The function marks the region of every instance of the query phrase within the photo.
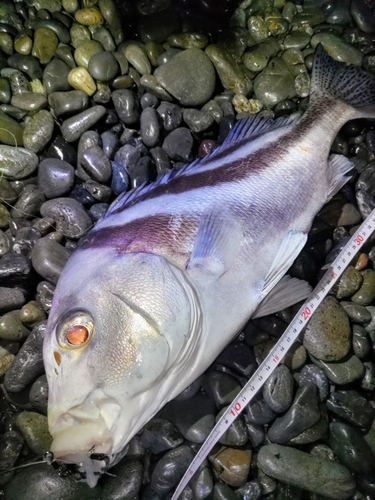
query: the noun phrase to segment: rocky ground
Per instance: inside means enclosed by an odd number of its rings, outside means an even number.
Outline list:
[[[35,0],[14,2],[0,0],[0,372],[2,379],[0,402],[0,471],[41,459],[51,442],[46,421],[47,386],[40,352],[55,284],[72,250],[117,195],[184,165],[223,141],[236,119],[255,113],[270,117],[284,116],[307,107],[314,50],[320,42],[333,58],[362,67],[375,74],[375,13],[372,3],[364,0],[290,2],[283,0],[204,1],[151,0],[114,4],[112,0]],[[349,266],[340,281],[315,314],[301,337],[254,400],[220,441],[181,496],[186,500],[326,499],[375,499],[375,254],[373,237]],[[2,498],[135,500],[168,499],[194,455],[222,413],[283,332],[295,313],[296,307],[250,322],[203,376],[161,411],[132,441],[127,456],[93,490],[44,463],[0,474]],[[349,157],[353,164],[350,183],[316,216],[307,244],[289,273],[314,285],[364,218],[375,208],[375,122],[359,120],[344,125],[331,150]]]

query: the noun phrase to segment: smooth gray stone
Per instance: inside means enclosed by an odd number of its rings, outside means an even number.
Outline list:
[[[261,486],[257,480],[252,480],[254,481],[249,481],[244,484],[236,489],[236,495],[241,498],[243,498],[247,500],[258,500],[262,495],[262,490]]]
[[[197,110],[193,108],[185,108],[183,111],[183,118],[185,122],[193,132],[198,133],[202,132],[208,129],[214,123],[214,118],[210,114],[203,111]]]
[[[144,468],[143,463],[139,460],[129,459],[125,463],[121,461],[121,462],[110,470],[114,477],[106,476],[101,481],[102,488],[100,494],[100,498],[109,500],[134,499],[138,498],[138,494],[141,487],[144,473]],[[85,498],[79,497],[83,500],[91,500],[90,496],[90,491]]]
[[[154,454],[157,454],[167,450],[176,448],[182,444],[184,440],[179,431],[174,427],[172,423],[165,419],[159,418],[154,418],[148,422],[143,429],[140,439],[145,449]]]
[[[365,431],[369,430],[375,417],[375,410],[369,401],[354,390],[349,390],[345,391],[338,391],[332,392],[326,403],[328,409],[343,419]]]
[[[0,258],[2,257],[10,251],[12,244],[10,239],[8,235],[4,231],[0,230]]]
[[[33,329],[17,354],[11,365],[6,372],[4,380],[4,385],[7,391],[12,392],[19,392],[25,389],[31,382],[44,373],[43,354],[43,341],[46,329],[46,321],[43,321],[33,328]]]
[[[2,471],[7,471],[15,466],[16,462],[20,455],[24,445],[24,440],[21,434],[15,430],[9,430],[3,434],[0,441],[0,467]],[[0,486],[2,486],[9,482],[15,471],[3,472],[0,478]]]
[[[362,378],[364,374],[364,367],[362,362],[354,355],[349,355],[339,362],[334,362],[330,363],[319,360],[311,356],[312,362],[322,369],[330,381],[338,385],[342,385],[350,383]]]
[[[43,84],[45,88],[48,96],[54,92],[68,91],[72,88],[68,80],[68,75],[71,69],[65,62],[60,59],[53,58],[49,64],[45,68],[43,74]]]
[[[146,107],[142,112],[140,118],[140,127],[142,140],[146,147],[153,148],[158,144],[161,130],[160,129],[160,125],[161,119],[159,115],[156,110],[152,107]]]
[[[13,96],[20,93],[26,92],[30,92],[31,90],[31,86],[27,78],[22,72],[18,70],[13,70],[9,78],[9,80]]]
[[[68,29],[60,22],[56,20],[52,19],[40,19],[38,20],[34,20],[32,24],[32,29],[36,30],[39,28],[47,28],[54,32],[58,38],[60,42],[66,44],[70,43],[71,38]]]
[[[29,278],[31,270],[31,263],[30,259],[26,256],[13,253],[8,253],[0,259],[0,280],[3,286],[13,286],[16,284],[24,284]]]
[[[315,384],[318,388],[320,399],[322,402],[326,399],[329,393],[329,382],[327,377],[321,368],[312,364],[306,364],[302,369],[299,375],[298,382],[300,387],[309,383]]]
[[[32,184],[27,184],[23,189],[18,199],[10,211],[12,218],[16,219],[20,219],[24,218],[28,219],[37,215],[43,202],[46,200],[43,194],[36,185]]]
[[[16,309],[20,309],[25,303],[25,298],[21,290],[15,288],[11,288],[0,286],[0,315],[5,313]]]
[[[25,147],[37,153],[41,152],[52,138],[55,122],[50,112],[46,110],[41,110],[33,116],[26,124],[23,134],[23,140]]]
[[[265,437],[265,432],[263,426],[257,425],[256,424],[246,423],[246,428],[248,436],[250,442],[252,447],[255,448],[259,446],[263,441]],[[245,420],[247,420],[246,415],[245,416]]]
[[[130,90],[124,89],[119,89],[112,92],[112,100],[114,104],[116,111],[121,122],[126,126],[135,124],[139,121],[140,115],[139,105],[138,101]]]
[[[294,379],[288,368],[284,365],[279,365],[267,380],[263,387],[263,398],[270,408],[277,413],[283,413],[291,406],[294,394]]]
[[[205,104],[211,97],[214,91],[216,82],[216,75],[214,67],[208,56],[201,50],[194,48],[185,50],[174,56],[171,60],[155,69],[154,74],[161,86],[184,106],[199,106]]]
[[[233,342],[227,346],[217,358],[215,363],[223,365],[231,370],[244,377],[249,378],[255,371],[258,365],[253,352],[247,345],[242,342]]]
[[[43,309],[47,312],[51,309],[52,301],[55,288],[55,286],[51,283],[47,281],[42,281],[37,285],[37,289],[36,300],[42,305]]]
[[[340,304],[345,310],[347,314],[352,321],[352,322],[364,324],[371,322],[371,313],[363,306],[355,304],[351,302],[342,301]]]
[[[38,228],[34,227],[26,227],[28,226],[19,228],[16,232],[14,241],[12,249],[13,252],[24,255],[29,256],[31,255],[31,251],[36,241],[41,237],[41,233]]]
[[[8,80],[5,78],[0,78],[0,103],[2,103],[6,104],[10,102],[11,96],[10,86]]]
[[[158,416],[167,419],[177,428],[184,438],[196,443],[203,443],[206,438],[213,427],[214,423],[216,410],[215,405],[212,400],[202,393],[198,393],[189,400],[174,400],[168,403],[161,411]]]
[[[321,416],[317,394],[317,389],[315,385],[311,384],[307,384],[298,390],[293,403],[287,412],[281,417],[277,418],[268,431],[268,438],[273,442],[280,444],[286,443],[291,439],[297,436],[314,425],[320,420]]]
[[[156,109],[158,107],[159,103],[159,99],[154,95],[147,92],[141,97],[140,102],[141,107],[144,111],[147,107],[152,107]],[[370,137],[369,135],[370,139],[371,141],[371,135]]]
[[[78,177],[84,181],[89,180],[90,176],[86,172],[81,165],[84,151],[88,148],[94,145],[101,147],[101,141],[99,133],[93,130],[89,130],[84,132],[80,138],[78,143],[77,160],[77,173]]]
[[[240,391],[241,390],[241,386],[235,378],[224,372],[216,370],[212,370],[205,374],[203,380],[202,385],[206,394],[214,401],[219,408],[230,404]]]
[[[161,495],[165,495],[175,486],[176,486],[182,477],[194,456],[192,449],[188,445],[183,445],[175,449],[168,451],[157,464],[152,473],[151,478],[151,485],[154,490]]]
[[[43,217],[49,217],[55,220],[56,229],[64,234],[67,238],[78,239],[92,226],[92,221],[89,215],[82,205],[77,201],[71,198],[54,198],[56,199],[46,201],[41,207],[40,211]]]
[[[74,476],[69,474],[64,477],[54,468],[45,464],[38,464],[33,466],[20,469],[17,474],[5,487],[7,500],[14,500],[24,498],[43,500],[51,500],[54,498],[61,500],[66,500],[76,498],[83,500],[99,500],[102,496],[99,488],[91,488],[85,483],[77,481]]]
[[[352,426],[341,422],[334,422],[330,424],[329,445],[332,449],[339,460],[342,464],[352,471],[361,475],[365,474],[373,477],[373,473],[375,469],[375,455],[359,430]]]
[[[363,219],[370,215],[370,214],[375,207],[375,202],[374,198],[370,194],[363,190],[358,190],[356,193],[356,198],[358,205],[358,207]]]
[[[367,33],[372,33],[375,28],[375,16],[374,7],[372,2],[367,2],[364,0],[353,0],[350,4],[350,12],[355,22],[361,30]]]
[[[267,424],[274,420],[277,415],[274,411],[270,409],[264,399],[259,399],[259,400],[246,406],[246,415],[247,421],[253,424],[258,425],[262,425]]]
[[[374,391],[375,389],[375,364],[371,361],[364,361],[363,364],[365,369],[365,373],[361,381],[360,385],[363,390],[368,391]]]
[[[61,132],[64,139],[68,142],[73,142],[80,138],[83,133],[87,131],[97,123],[106,113],[106,108],[100,105],[96,105],[69,118],[64,121],[61,126]]]
[[[355,492],[355,482],[350,473],[345,467],[337,463],[331,461],[325,460],[294,448],[274,444],[270,444],[261,448],[258,454],[258,465],[264,473],[286,484],[296,486],[332,499],[340,500],[349,499]]]
[[[162,118],[163,122],[164,129],[167,131],[171,131],[179,127],[182,121],[182,111],[181,107],[173,103],[170,103],[166,101],[162,101],[158,107],[157,106],[157,111]]]
[[[39,167],[38,184],[39,188],[47,198],[56,198],[68,194],[74,186],[74,170],[73,166],[66,162],[57,158],[46,158],[40,162]]]
[[[352,328],[353,337],[352,342],[354,354],[361,360],[367,357],[371,351],[372,345],[370,340],[369,335],[365,329],[360,325],[354,324]]]
[[[192,150],[194,141],[191,133],[189,129],[185,127],[180,127],[170,132],[164,140],[162,146],[172,160],[177,161],[189,162],[193,160],[193,155]]]
[[[235,419],[229,427],[219,439],[219,443],[225,446],[232,446],[236,447],[243,446],[247,443],[248,439],[247,431],[243,420],[240,416],[239,418]],[[217,415],[215,419],[216,424],[227,409],[225,406]]]
[[[117,61],[111,52],[104,51],[96,54],[91,57],[88,64],[88,70],[91,76],[96,80],[102,82],[109,82],[118,75],[119,67]]]
[[[30,390],[29,396],[29,400],[34,409],[43,414],[43,415],[47,415],[48,393],[48,385],[46,375],[41,375],[33,384]]]
[[[16,53],[7,58],[7,63],[9,67],[14,68],[22,72],[27,74],[31,79],[41,79],[43,74],[43,70],[37,58],[31,55],[24,55]]]
[[[35,244],[32,251],[31,256],[32,263],[34,268],[38,274],[51,283],[56,284],[65,265],[69,257],[71,252],[67,251],[64,247],[57,242],[47,238],[40,238]]]
[[[116,134],[110,130],[107,130],[101,134],[102,148],[104,153],[109,159],[113,158],[115,153],[119,147],[120,145],[118,138]]]
[[[116,45],[111,34],[107,29],[102,26],[97,26],[92,36],[93,40],[100,42],[106,52],[115,52],[116,50]]]
[[[11,105],[25,111],[34,111],[32,112],[38,111],[46,107],[48,102],[46,97],[41,94],[30,92],[22,92],[24,93],[15,94],[11,99]]]
[[[83,187],[92,195],[94,199],[98,201],[100,203],[104,203],[109,202],[112,194],[112,191],[110,187],[99,183],[93,180],[89,180],[85,182]]]
[[[88,105],[89,101],[88,96],[83,90],[71,90],[67,92],[53,92],[48,96],[48,100],[49,104],[53,109],[56,116],[73,115],[71,114],[78,113],[86,109]]]
[[[105,154],[102,148],[97,145],[92,145],[86,148],[82,154],[81,164],[85,171],[90,177],[100,183],[106,183],[110,180],[112,172],[111,164],[109,158]]]

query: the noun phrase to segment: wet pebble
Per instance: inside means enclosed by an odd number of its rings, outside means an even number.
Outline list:
[[[163,122],[163,126],[166,131],[171,131],[179,127],[182,121],[182,111],[181,107],[173,103],[165,102],[167,101],[162,101],[158,107],[157,106],[157,111],[162,118]]]
[[[272,410],[277,413],[283,413],[291,406],[293,399],[294,380],[288,368],[284,365],[279,365],[267,380],[263,387],[263,397],[265,401]]]
[[[95,80],[103,82],[108,82],[115,78],[118,72],[118,65],[117,61],[111,52],[104,51],[94,54],[89,60],[87,68],[90,74]]]
[[[23,293],[19,289],[0,286],[0,314],[3,314],[7,312],[12,310],[21,308],[25,302],[25,298]]]
[[[113,476],[106,476],[104,481],[102,483],[102,492],[98,487],[98,495],[109,500],[130,499],[136,498],[142,484],[143,472],[144,467],[140,460],[133,460],[131,459],[126,462],[117,465],[110,471]],[[89,496],[89,492],[86,500],[92,500]]]
[[[40,303],[34,300],[33,300],[25,304],[21,309],[20,314],[20,318],[23,324],[28,328],[32,328],[42,321],[46,320],[46,315]]]
[[[52,283],[56,284],[61,273],[70,255],[70,252],[57,242],[47,238],[41,238],[35,244],[31,254],[32,263],[34,268],[40,276]]]
[[[5,340],[12,341],[19,341],[23,340],[29,336],[30,330],[23,325],[21,321],[20,314],[20,310],[14,310],[6,313],[0,318],[0,338]]]
[[[242,450],[231,448],[221,448],[221,450],[213,456],[210,456],[213,466],[219,475],[220,479],[226,483],[234,487],[242,485],[246,480],[249,473],[252,455],[251,450]]]
[[[110,161],[104,152],[102,148],[97,145],[92,145],[85,149],[82,155],[81,164],[90,178],[102,183],[108,183],[111,177],[112,169]]]
[[[17,416],[16,420],[16,424],[31,451],[37,455],[41,456],[50,449],[52,439],[48,431],[47,417],[35,412],[24,411]]]
[[[46,376],[42,375],[32,384],[29,395],[29,399],[30,403],[35,410],[44,415],[47,415],[48,391],[48,386]]]
[[[339,500],[350,498],[355,493],[355,482],[350,473],[345,467],[337,463],[326,460],[322,460],[312,455],[294,448],[282,446],[275,444],[271,444],[263,447],[258,454],[258,465],[264,473],[284,483],[300,487],[312,492],[331,498]]]
[[[4,380],[4,385],[8,392],[19,392],[23,390],[38,377],[44,373],[43,356],[42,352],[43,348],[43,342],[46,326],[46,320],[33,328],[27,339],[17,354],[12,364],[6,373]]]
[[[54,91],[48,96],[48,100],[49,104],[53,109],[55,116],[58,117],[66,115],[73,115],[82,111],[86,109],[88,105],[88,94],[81,90],[70,90],[65,92],[60,92]]]
[[[100,105],[96,105],[73,116],[67,119],[62,123],[61,128],[61,132],[64,139],[68,142],[73,142],[80,138],[84,132],[88,131],[92,127],[102,118],[106,115],[106,108]]]
[[[181,435],[173,425],[172,423],[165,419],[159,418],[154,418],[146,424],[144,428],[140,439],[143,446],[153,454],[157,454],[178,447],[183,443],[183,439]]]
[[[32,117],[26,124],[23,134],[23,142],[26,147],[33,152],[38,153],[43,150],[50,140],[52,136],[54,128],[54,121],[51,113],[46,110],[41,110]]]
[[[363,279],[360,289],[351,297],[352,302],[359,305],[364,306],[368,306],[374,301],[375,297],[375,273],[372,269],[367,269],[362,271],[361,275]]]
[[[24,443],[23,437],[20,433],[15,430],[9,430],[2,435],[0,442],[0,466],[2,471],[6,471],[14,467],[19,456],[22,450]],[[0,484],[1,486],[9,481],[14,472],[9,472],[7,473],[2,473],[0,476]]]
[[[45,200],[45,198],[43,194],[36,185],[32,184],[26,184],[22,190],[19,197],[11,210],[11,214],[13,219],[19,219],[24,218],[29,219],[38,214],[41,206]]]
[[[352,266],[348,266],[344,272],[338,283],[336,292],[335,294],[337,299],[340,299],[350,297],[358,291],[361,286],[363,279],[362,275]]]
[[[337,361],[343,358],[348,354],[351,344],[351,334],[349,320],[347,315],[334,297],[326,297],[317,309],[308,324],[303,334],[303,344],[307,351],[315,357],[324,361]]]
[[[126,126],[134,124],[139,121],[140,115],[139,104],[133,93],[129,90],[125,89],[115,90],[112,94],[112,100],[119,118]]]
[[[40,162],[39,167],[38,186],[42,193],[48,198],[56,198],[68,194],[74,186],[74,169],[68,162],[55,158],[46,158]]]
[[[362,378],[364,374],[364,367],[362,362],[354,355],[349,354],[348,356],[339,362],[334,362],[330,363],[319,360],[311,356],[312,360],[317,366],[321,368],[329,379],[334,383],[338,385],[342,385],[350,383]]]
[[[54,92],[65,91],[69,91],[71,87],[68,80],[68,76],[71,69],[65,62],[59,59],[53,58],[51,62],[47,65],[43,72],[43,84],[46,91],[47,95],[49,95]]]
[[[311,383],[315,384],[318,388],[320,399],[322,402],[326,399],[329,393],[329,383],[328,379],[323,370],[316,366],[312,364],[306,364],[302,369],[298,377],[298,382],[301,387],[304,385]]]
[[[175,487],[182,477],[194,456],[194,454],[190,447],[186,445],[183,445],[175,449],[166,452],[159,462],[157,464],[151,475],[151,486],[159,495],[165,495],[174,487]]]
[[[375,417],[375,411],[370,402],[354,390],[349,390],[345,391],[336,391],[332,393],[326,403],[329,410],[343,419],[365,431],[369,429]]]
[[[230,375],[220,371],[214,370],[207,373],[203,379],[202,385],[206,393],[216,404],[220,408],[231,403],[242,388],[236,379]]]
[[[175,161],[180,161],[189,162],[192,158],[193,138],[189,129],[184,127],[179,127],[168,134],[166,138],[164,139],[162,147],[167,153],[170,158]]]
[[[55,220],[56,229],[69,238],[77,239],[83,235],[92,225],[92,221],[87,212],[81,204],[72,198],[54,198],[56,199],[46,201],[41,207],[40,211],[43,217],[50,217]]]

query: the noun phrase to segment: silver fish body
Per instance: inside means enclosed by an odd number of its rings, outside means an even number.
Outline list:
[[[275,121],[255,117],[239,122],[223,145],[208,156],[148,186],[120,196],[88,235],[83,238],[64,269],[56,289],[44,346],[44,359],[49,386],[49,428],[53,437],[52,450],[56,457],[78,464],[90,485],[94,486],[102,472],[121,458],[129,441],[163,405],[177,395],[206,369],[252,315],[264,315],[304,298],[307,286],[292,280],[281,280],[303,246],[315,214],[346,182],[345,174],[352,168],[349,160],[338,155],[328,156],[332,143],[342,125],[352,118],[375,116],[375,83],[360,70],[333,61],[319,48],[314,65],[310,106],[304,115]]]

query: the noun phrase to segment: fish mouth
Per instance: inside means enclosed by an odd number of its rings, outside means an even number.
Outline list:
[[[57,404],[49,409],[48,416],[50,433],[53,439],[50,450],[57,461],[69,464],[76,464],[79,471],[91,487],[95,486],[100,475],[110,464],[114,455],[114,449],[115,445],[114,434],[121,411],[120,405],[113,399],[94,391],[81,404],[67,408],[62,408]]]

